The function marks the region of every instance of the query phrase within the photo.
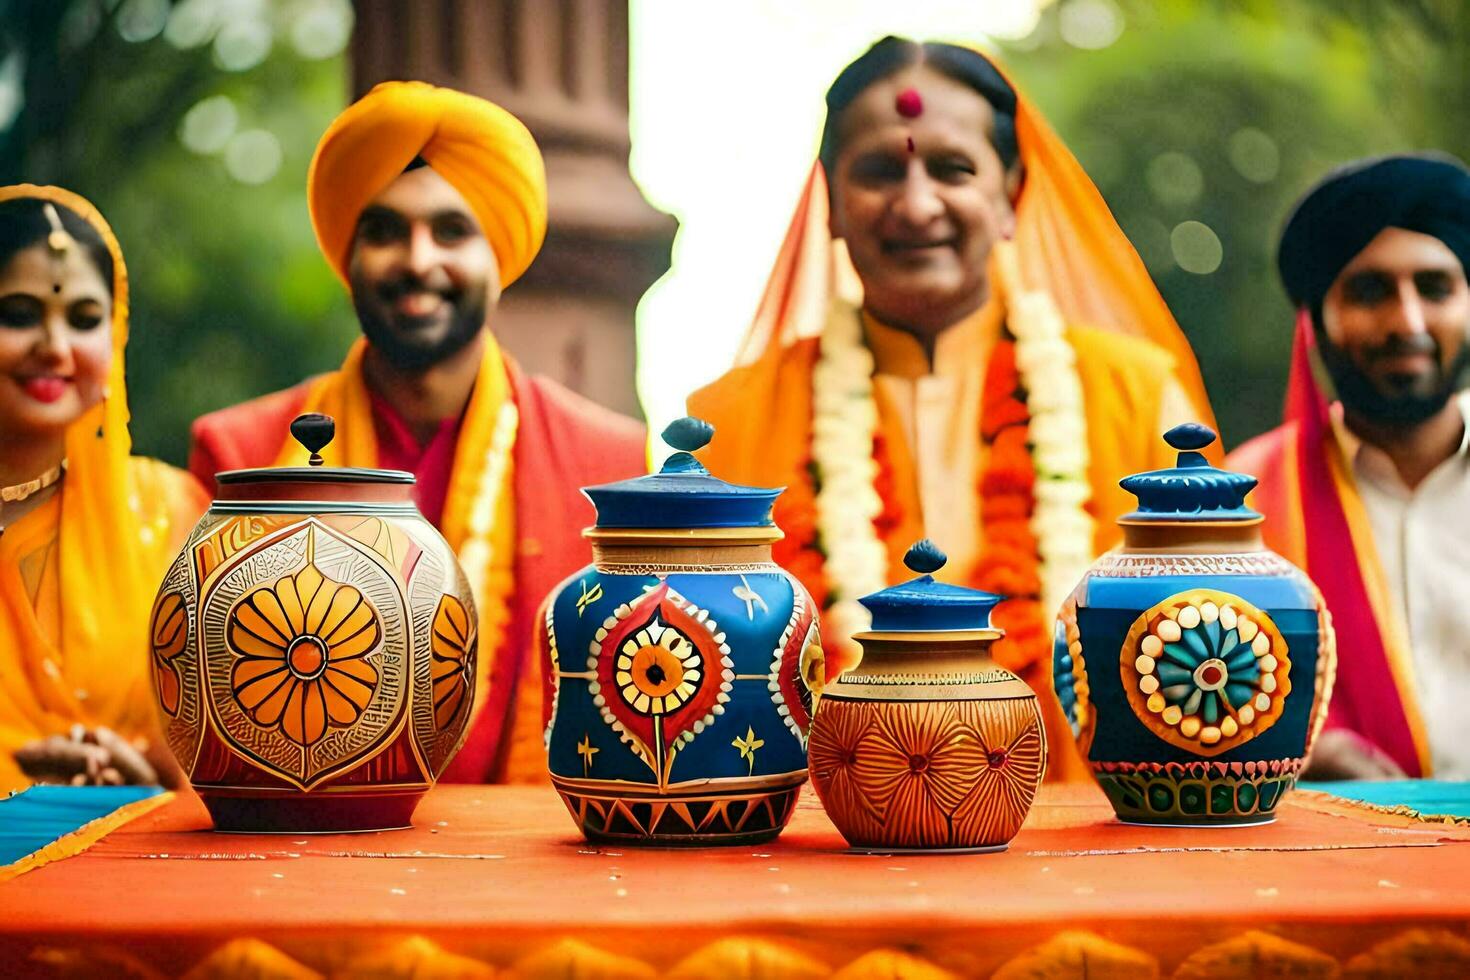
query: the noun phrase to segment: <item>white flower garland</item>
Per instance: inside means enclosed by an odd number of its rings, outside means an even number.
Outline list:
[[[853,645],[852,636],[869,628],[870,616],[858,598],[887,587],[888,554],[873,525],[884,506],[874,486],[878,468],[871,449],[879,417],[873,391],[874,357],[863,341],[859,311],[847,302],[834,298],[820,340],[820,355],[813,372],[812,458],[817,470],[819,485],[815,500],[817,538],[824,555],[823,568],[830,596],[829,607],[822,615],[840,644]]]
[[[843,641],[871,625],[869,615],[856,599],[887,586],[888,555],[873,523],[884,506],[874,487],[878,466],[871,453],[879,416],[873,391],[874,358],[863,340],[858,309],[845,301],[833,299],[821,338],[820,355],[813,372],[812,457],[817,470],[816,525],[831,602],[823,617]],[[997,245],[1001,283],[1008,306],[1007,323],[1016,340],[1017,369],[1027,394],[1029,444],[1035,475],[1035,509],[1030,526],[1038,542],[1043,608],[1059,608],[1092,561],[1093,521],[1084,508],[1092,492],[1087,478],[1088,454],[1085,409],[1074,349],[1065,339],[1065,324],[1055,304],[1044,291],[1021,291],[1011,245]]]
[[[1076,353],[1065,337],[1066,323],[1051,296],[1044,291],[1020,289],[1020,280],[1012,245],[1003,242],[998,248],[998,263],[1008,305],[1008,325],[1016,341],[1016,361],[1030,416],[1028,438],[1035,475],[1033,494],[1036,505],[1029,526],[1038,543],[1042,606],[1048,613],[1059,609],[1093,561],[1094,521],[1085,508],[1090,497],[1088,436],[1082,383],[1076,367]]]

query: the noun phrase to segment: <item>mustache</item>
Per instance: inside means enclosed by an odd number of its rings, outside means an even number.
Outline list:
[[[1362,354],[1364,360],[1370,363],[1384,359],[1408,355],[1428,355],[1434,357],[1437,363],[1439,359],[1440,345],[1431,335],[1421,333],[1406,336],[1394,335],[1382,344],[1365,349]]]
[[[457,300],[462,291],[447,284],[431,282],[424,278],[411,273],[406,273],[379,284],[376,291],[384,299],[391,302],[407,294],[415,292],[431,292],[439,294],[452,302]]]

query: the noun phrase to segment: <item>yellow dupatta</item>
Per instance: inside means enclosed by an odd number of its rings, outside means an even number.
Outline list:
[[[478,616],[479,636],[475,712],[484,705],[486,686],[509,624],[511,592],[514,586],[515,516],[512,470],[518,415],[503,354],[492,333],[482,330],[484,350],[476,384],[464,414],[446,496],[440,531],[456,553],[470,583]],[[352,345],[341,368],[312,381],[300,411],[326,413],[336,421],[336,437],[320,452],[327,466],[378,467],[378,451],[371,402],[361,366],[368,342],[361,338]],[[305,466],[308,453],[295,439],[287,437],[275,462],[279,466]]]
[[[72,724],[105,725],[127,735],[153,734],[155,722],[149,667],[148,618],[154,595],[180,536],[203,509],[206,497],[190,476],[154,461],[131,458],[124,358],[128,329],[128,280],[121,250],[108,224],[88,201],[62,188],[30,185],[0,187],[0,200],[35,198],[62,205],[85,219],[101,236],[113,258],[112,353],[105,399],[70,426],[64,439],[68,471],[56,496],[0,536],[0,792],[27,784],[12,758],[15,749],[31,740],[66,731]],[[55,583],[55,597],[59,633],[49,638],[22,583],[19,564],[23,552],[54,539]]]

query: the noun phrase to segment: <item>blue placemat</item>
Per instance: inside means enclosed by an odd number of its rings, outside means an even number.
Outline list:
[[[125,786],[89,787],[34,786],[16,795],[0,799],[0,869],[11,864],[98,819],[106,816],[126,805],[155,796],[164,791],[158,787]]]
[[[1425,815],[1443,815],[1470,820],[1470,782],[1427,780],[1385,781],[1303,782],[1299,784],[1301,789],[1322,791],[1344,798],[1381,806],[1404,806]]]

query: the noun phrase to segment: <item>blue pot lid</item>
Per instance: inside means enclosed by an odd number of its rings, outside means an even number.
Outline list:
[[[672,422],[662,433],[663,440],[676,449],[657,473],[619,482],[584,488],[582,492],[592,501],[597,513],[596,528],[651,529],[692,529],[758,527],[773,527],[772,506],[784,488],[759,488],[733,484],[712,476],[692,454],[710,442],[715,428],[703,420],[687,417]]]
[[[946,565],[947,556],[927,537],[910,547],[904,558],[905,566],[920,574],[917,578],[858,599],[871,612],[873,632],[938,632],[988,630],[993,629],[990,620],[991,610],[1003,600],[1002,596],[936,581],[931,574]]]
[[[1244,499],[1259,481],[1254,477],[1213,467],[1200,451],[1216,441],[1216,433],[1207,426],[1197,423],[1186,423],[1174,427],[1164,434],[1164,440],[1178,452],[1176,467],[1136,474],[1122,479],[1119,485],[1137,497],[1139,508],[1119,519],[1120,523],[1177,522],[1210,523],[1252,522],[1261,520],[1261,515],[1245,505]]]

